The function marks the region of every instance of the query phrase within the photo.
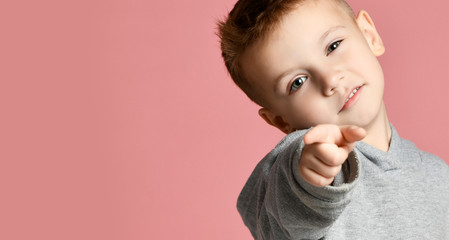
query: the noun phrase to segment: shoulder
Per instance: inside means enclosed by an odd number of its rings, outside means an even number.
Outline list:
[[[419,151],[423,167],[430,169],[435,169],[446,172],[447,174],[449,171],[449,167],[447,163],[439,157],[433,154],[420,150]]]
[[[442,181],[449,184],[449,167],[447,163],[439,157],[431,153],[422,150],[415,146],[414,147],[414,151],[418,154],[419,158],[419,167],[429,181],[432,181],[429,179],[433,179],[438,182]]]
[[[412,141],[399,137],[398,136],[397,144],[399,149],[399,153],[401,154],[404,161],[409,161],[417,157],[418,159],[420,168],[431,170],[438,170],[448,172],[449,170],[448,164],[439,157],[431,153],[422,150],[415,145]]]

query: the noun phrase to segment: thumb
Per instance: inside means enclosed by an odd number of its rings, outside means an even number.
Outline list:
[[[338,144],[340,148],[345,149],[346,152],[351,152],[354,148],[356,144],[356,142],[361,140],[366,137],[367,134],[365,129],[355,126],[341,126],[340,129],[342,136],[342,140],[343,141]]]
[[[367,133],[366,130],[360,127],[352,125],[347,125],[349,126],[340,126],[340,130],[342,134],[343,138],[342,140],[345,141],[341,144],[350,144],[361,140],[366,137]]]

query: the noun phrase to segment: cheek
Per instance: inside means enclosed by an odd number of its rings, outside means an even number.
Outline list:
[[[351,58],[350,62],[351,61],[352,61],[354,66],[361,72],[365,74],[374,75],[379,78],[378,73],[382,71],[376,56],[372,53],[371,49],[367,46],[360,46],[358,52],[353,54],[357,57]]]
[[[327,122],[328,118],[325,113],[328,112],[326,108],[319,100],[315,99],[310,99],[307,101],[303,100],[301,104],[297,103],[291,105],[288,113],[289,119],[288,121],[297,129],[306,129],[317,124]]]

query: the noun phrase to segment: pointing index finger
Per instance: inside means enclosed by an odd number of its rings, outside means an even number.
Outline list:
[[[324,124],[322,125],[318,125],[311,129],[304,137],[304,143],[306,144],[321,143],[335,143],[336,139],[335,140],[335,135],[340,135],[340,139],[342,136],[337,126],[335,125],[330,125]]]
[[[362,128],[355,126],[348,125],[346,126],[340,126],[329,124],[325,124],[321,125],[318,125],[310,130],[304,137],[304,144],[323,143],[331,143],[335,144],[339,146],[351,144],[355,142],[363,139],[366,135],[366,131]]]

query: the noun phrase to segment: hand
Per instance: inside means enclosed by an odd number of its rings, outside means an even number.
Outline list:
[[[329,185],[333,182],[335,176],[340,172],[342,165],[348,157],[348,155],[353,149],[357,141],[362,140],[367,134],[364,129],[356,126],[340,126],[328,124],[318,125],[310,130],[304,137],[305,146],[302,152],[299,168],[300,175],[309,183],[318,187]]]

